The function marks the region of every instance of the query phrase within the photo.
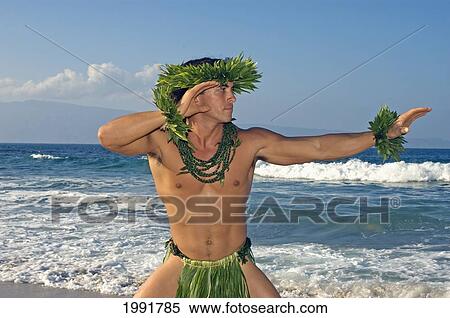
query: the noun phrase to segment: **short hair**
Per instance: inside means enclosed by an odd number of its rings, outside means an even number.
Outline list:
[[[195,65],[208,64],[213,64],[217,61],[221,61],[223,59],[215,58],[204,57],[204,58],[190,60],[181,64],[181,66]],[[174,100],[177,104],[182,98],[188,89],[184,88],[180,89],[179,89],[172,91],[171,96]]]

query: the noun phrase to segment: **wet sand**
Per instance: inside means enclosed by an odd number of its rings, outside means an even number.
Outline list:
[[[122,296],[115,295],[103,294],[89,291],[77,290],[73,290],[61,288],[47,287],[42,285],[32,284],[25,284],[9,282],[0,282],[0,298],[106,298],[110,297],[115,298]]]

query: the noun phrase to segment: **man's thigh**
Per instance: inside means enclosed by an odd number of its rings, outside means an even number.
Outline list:
[[[168,259],[151,274],[149,278],[141,285],[139,289],[133,297],[135,298],[154,297],[152,298],[174,297],[176,296],[176,292],[178,285],[178,279],[180,275],[183,265],[182,261],[177,257],[171,254]]]
[[[245,276],[250,293],[250,297],[255,298],[261,297],[272,298],[279,298],[280,296],[278,292],[274,286],[266,276],[255,264],[249,261],[247,263],[241,266]]]

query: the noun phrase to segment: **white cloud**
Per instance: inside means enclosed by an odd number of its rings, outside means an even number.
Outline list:
[[[16,84],[16,81],[14,79],[10,78],[2,78],[4,79],[0,79],[0,88],[5,87],[7,87],[12,86]]]
[[[75,102],[88,103],[93,105],[112,106],[117,106],[123,103],[130,103],[141,104],[144,102],[116,83],[103,74],[104,73],[113,78],[131,90],[145,97],[146,99],[151,100],[151,89],[155,82],[160,69],[160,64],[148,65],[144,65],[142,69],[134,73],[122,69],[109,62],[110,63],[94,64],[87,67],[86,74],[79,73],[70,69],[65,69],[61,72],[40,81],[36,81],[30,80],[22,83],[10,77],[0,78],[0,101],[7,101],[31,99],[48,99]]]
[[[155,78],[155,74],[159,73],[160,69],[160,64],[156,64],[152,65],[145,65],[143,68],[143,70],[136,73],[135,72],[135,77],[144,80],[152,80]]]

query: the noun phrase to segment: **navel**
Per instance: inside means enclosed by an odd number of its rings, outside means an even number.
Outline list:
[[[211,239],[207,239],[206,244],[207,245],[209,246],[213,244],[213,241]]]
[[[240,185],[240,181],[238,180],[234,180],[233,185],[234,186],[239,186]]]
[[[182,187],[181,183],[176,183],[175,187],[176,185],[176,188],[181,188]]]

